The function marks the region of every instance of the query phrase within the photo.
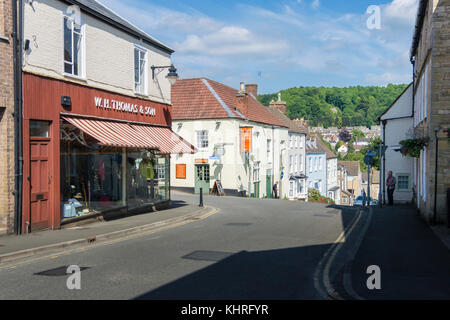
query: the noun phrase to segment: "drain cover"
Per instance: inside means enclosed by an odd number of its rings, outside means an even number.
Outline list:
[[[62,266],[60,267],[43,271],[36,273],[34,273],[34,275],[45,276],[66,276],[68,275],[67,270],[69,266]],[[91,268],[89,267],[80,267],[81,272],[82,271]]]
[[[234,253],[229,252],[213,251],[205,251],[201,250],[199,251],[195,251],[182,257],[184,259],[198,260],[211,261],[219,261],[228,257],[232,255]]]
[[[249,226],[253,224],[251,223],[229,223],[224,225],[231,226]]]

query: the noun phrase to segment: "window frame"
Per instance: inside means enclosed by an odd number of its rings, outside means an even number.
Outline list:
[[[395,190],[402,192],[406,192],[411,191],[411,175],[408,173],[397,173],[396,175],[397,185],[397,189]],[[408,181],[408,185],[407,188],[400,188],[400,177],[406,177],[408,178],[407,183]]]
[[[134,66],[133,79],[133,90],[135,94],[140,95],[148,96],[148,64],[148,49],[139,45],[135,44],[134,43],[133,52],[133,62]],[[136,63],[135,59],[136,51],[140,52],[139,53],[139,62],[138,60],[139,72],[140,70],[140,64],[141,58],[140,53],[144,53],[144,68],[143,66],[144,74],[144,82],[143,84],[144,92],[137,91],[136,88],[136,67],[135,63]],[[139,73],[139,78],[140,76],[140,72]],[[142,79],[139,80],[142,81]]]
[[[85,31],[86,27],[81,18],[80,28],[80,32],[74,32],[74,19],[68,14],[64,13],[63,15],[62,42],[63,46],[62,61],[62,74],[65,76],[79,79],[86,80],[86,47],[85,43],[86,33]],[[71,36],[72,43],[71,48],[71,57],[72,61],[70,62],[65,60],[64,48],[65,38],[65,19],[69,19],[72,23]],[[78,64],[82,66],[78,71],[78,75],[74,75],[74,33],[80,34],[81,40],[81,58]],[[66,63],[71,64],[72,68],[72,73],[65,72],[65,67]]]
[[[205,150],[209,148],[209,131],[207,130],[196,130],[196,144],[198,149],[201,150]],[[202,146],[205,144],[203,144],[205,137],[205,132],[206,134],[206,146]],[[202,134],[202,139],[204,140],[199,141],[199,134]]]

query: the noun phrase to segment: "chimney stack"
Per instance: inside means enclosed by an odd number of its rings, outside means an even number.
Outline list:
[[[245,90],[247,94],[251,94],[250,93],[256,98],[257,98],[258,85],[256,84],[249,84],[245,85]]]
[[[237,108],[239,111],[239,112],[243,114],[248,121],[248,95],[245,90],[244,82],[241,82],[240,85],[240,89],[236,95],[237,99]]]
[[[278,93],[278,100],[276,101],[272,100],[270,103],[270,107],[272,108],[279,109],[285,116],[286,114],[286,102],[281,100],[281,93]]]

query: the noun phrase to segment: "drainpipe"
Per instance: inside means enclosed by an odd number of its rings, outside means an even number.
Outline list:
[[[434,192],[434,205],[433,220],[433,224],[436,225],[437,219],[437,188],[438,168],[438,133],[440,130],[441,129],[440,126],[439,126],[434,129],[435,133],[435,140],[436,148],[435,153],[436,151],[435,158],[435,176],[434,181],[435,179]]]
[[[386,203],[385,199],[386,193],[385,187],[386,189],[385,180],[385,167],[386,163],[385,159],[386,155],[386,151],[383,156],[383,171],[382,175],[383,193],[383,202],[384,206]],[[385,130],[386,128],[387,120],[383,120],[382,122],[383,126],[383,151],[385,148],[386,134]]]
[[[22,233],[22,179],[23,175],[22,132],[22,51],[23,39],[22,41],[23,21],[23,4],[22,0],[12,0],[13,26],[13,31],[12,35],[13,39],[13,51],[14,73],[14,130],[15,134],[14,141],[15,180],[14,193],[14,231],[17,235]]]

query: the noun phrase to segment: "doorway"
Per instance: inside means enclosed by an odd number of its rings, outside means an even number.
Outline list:
[[[29,228],[33,231],[48,228],[50,224],[51,210],[50,192],[52,180],[50,160],[50,149],[51,145],[50,130],[50,122],[46,121],[38,121],[30,120],[30,135],[29,148],[30,156],[30,174],[27,178],[30,183],[30,215]]]
[[[203,192],[204,193],[209,194],[210,184],[210,168],[209,164],[203,164],[199,165],[195,165],[195,193],[200,193],[200,188],[202,188]]]

